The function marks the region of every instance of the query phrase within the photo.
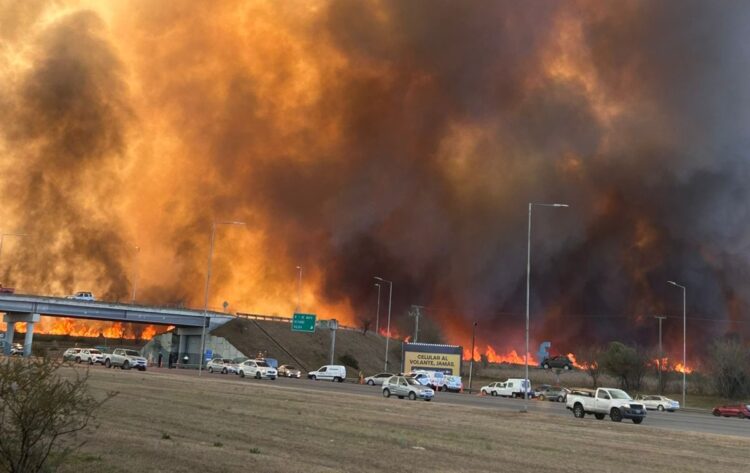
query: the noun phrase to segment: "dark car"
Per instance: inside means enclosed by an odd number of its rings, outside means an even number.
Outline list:
[[[538,395],[538,399],[542,401],[549,400],[547,401],[563,402],[565,401],[569,390],[565,388],[557,386],[548,386],[541,389]]]
[[[541,367],[545,369],[549,369],[553,368],[558,369],[570,370],[574,367],[571,361],[567,356],[560,355],[557,356],[546,358],[541,362]]]
[[[733,417],[746,418],[750,418],[750,404],[739,404],[737,405],[721,406],[715,407],[712,411],[713,416]]]

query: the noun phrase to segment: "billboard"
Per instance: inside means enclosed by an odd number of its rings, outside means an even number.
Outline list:
[[[440,371],[446,374],[461,376],[462,346],[414,343],[402,343],[402,369],[404,373],[416,370]]]

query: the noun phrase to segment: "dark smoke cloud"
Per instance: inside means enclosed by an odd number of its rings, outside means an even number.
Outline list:
[[[14,220],[46,236],[13,263],[13,278],[29,273],[25,286],[73,288],[72,267],[80,267],[105,283],[111,296],[122,297],[132,256],[123,233],[154,248],[144,262],[144,299],[200,305],[211,221],[244,220],[248,229],[221,228],[215,255],[211,306],[231,299],[233,309],[288,313],[295,306],[295,265],[305,266],[308,308],[352,320],[373,317],[375,274],[394,280],[394,315],[400,332],[411,330],[405,312],[412,303],[428,306],[427,316],[441,322],[453,342],[466,342],[472,320],[480,320],[483,342],[520,349],[525,296],[527,202],[567,202],[569,210],[536,208],[533,223],[532,310],[534,342],[549,339],[559,351],[575,350],[580,344],[618,339],[653,344],[656,332],[654,313],[681,314],[680,293],[665,282],[673,278],[689,286],[690,314],[713,321],[691,321],[690,336],[705,338],[734,330],[748,335],[748,290],[742,286],[748,272],[748,131],[748,5],[744,2],[466,2],[418,1],[287,3],[212,2],[210,7],[167,1],[112,12],[107,31],[91,13],[72,13],[51,24],[39,38],[33,67],[11,94],[11,123],[5,138],[28,164],[1,183],[12,198]],[[680,324],[670,318],[664,327],[668,346],[677,345]]]

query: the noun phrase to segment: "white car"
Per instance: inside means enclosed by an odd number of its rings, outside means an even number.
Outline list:
[[[268,365],[265,361],[259,360],[247,360],[238,365],[238,375],[243,378],[247,376],[256,378],[257,379],[267,378],[273,380],[277,379],[277,370]]]
[[[307,377],[313,380],[328,380],[342,382],[346,379],[346,368],[341,365],[324,365],[317,370],[308,372]]]
[[[528,380],[524,380],[519,378],[510,378],[503,382],[499,382],[491,383],[481,388],[481,393],[487,395],[507,397],[522,398],[524,397],[524,385],[530,399],[534,397],[534,393]]]
[[[391,377],[395,375],[391,373],[379,373],[368,377],[364,378],[365,383],[371,386],[379,385],[383,385],[385,381],[387,381]]]
[[[637,395],[635,399],[644,405],[646,409],[673,412],[680,409],[680,403],[664,396],[656,395]]]
[[[68,296],[67,295],[67,299],[70,299],[82,301],[94,301],[96,300],[94,296],[91,292],[79,291],[72,295]]]
[[[206,368],[209,373],[217,372],[223,374],[237,374],[238,370],[238,364],[233,363],[231,359],[225,359],[217,358],[213,359],[207,363]]]
[[[81,349],[79,353],[76,354],[74,361],[78,363],[86,362],[92,365],[97,363],[104,364],[104,355],[100,350],[96,349]]]
[[[124,370],[128,370],[134,368],[144,372],[147,368],[147,361],[138,351],[130,349],[119,349],[114,349],[112,353],[108,353],[104,355],[104,364],[107,368],[118,367]]]

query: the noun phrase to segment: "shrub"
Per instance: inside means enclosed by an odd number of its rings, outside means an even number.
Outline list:
[[[710,347],[708,369],[716,392],[719,396],[731,399],[739,399],[750,395],[750,369],[748,365],[750,361],[750,354],[737,339],[728,338],[715,341]]]
[[[339,361],[343,364],[357,370],[359,369],[359,365],[358,360],[351,355],[347,353],[339,357]]]
[[[0,448],[0,471],[17,472],[36,472],[53,469],[79,446],[75,442],[77,433],[87,428],[91,423],[95,410],[104,402],[115,394],[108,393],[103,400],[98,401],[87,392],[88,372],[74,371],[74,375],[62,378],[57,371],[64,365],[60,362],[43,359],[6,359],[0,361]]]
[[[626,390],[639,390],[646,372],[649,361],[648,356],[636,347],[628,346],[620,342],[611,342],[607,350],[603,355],[601,364],[602,368],[613,376],[619,379],[621,387]]]

